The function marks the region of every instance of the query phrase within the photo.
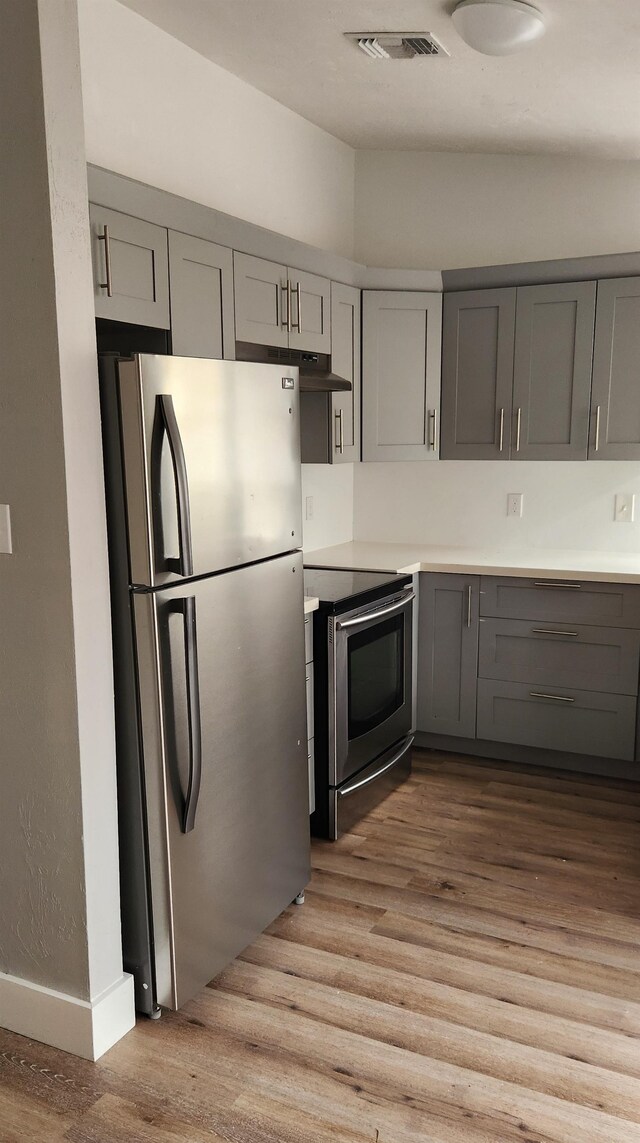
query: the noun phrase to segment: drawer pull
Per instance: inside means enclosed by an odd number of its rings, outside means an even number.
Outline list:
[[[580,590],[582,585],[579,583],[559,582],[543,581],[534,581],[534,586],[544,588],[558,588],[576,590]]]
[[[567,637],[579,637],[579,632],[559,630],[549,629],[531,628],[532,632],[538,634],[546,634]]]
[[[567,703],[574,703],[576,700],[572,697],[553,695],[541,692],[529,692],[530,697],[545,699],[550,700]]]

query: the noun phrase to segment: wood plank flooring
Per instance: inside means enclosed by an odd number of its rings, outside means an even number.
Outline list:
[[[466,1143],[640,1143],[640,785],[416,751],[412,778],[338,843],[313,843],[313,877],[304,907],[291,907],[232,965],[180,1013],[165,1014],[159,1022],[140,1021],[134,1031],[94,1066],[0,1029],[0,1143],[40,1140],[59,1143]]]

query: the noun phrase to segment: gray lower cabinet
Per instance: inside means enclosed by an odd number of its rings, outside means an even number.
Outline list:
[[[476,735],[476,699],[479,616],[479,577],[454,574],[424,573],[420,578],[418,663],[417,731],[472,738]]]
[[[635,747],[636,717],[636,697],[574,689],[542,688],[532,684],[479,679],[477,705],[477,737],[484,740],[511,743],[564,752],[582,753],[589,756],[633,760]]]
[[[589,458],[597,460],[640,460],[640,278],[636,278],[602,280],[598,282],[593,372],[591,432],[589,446]]]
[[[332,371],[352,383],[351,391],[325,393],[302,392],[300,404],[301,434],[301,458],[303,463],[339,463],[359,461],[361,445],[360,417],[361,399],[361,340],[360,293],[358,289],[337,283],[331,283],[331,303]]]
[[[233,255],[230,249],[190,235],[169,230],[168,240],[172,350],[177,355],[222,359],[235,359],[235,350],[233,282]]]
[[[596,295],[596,282],[579,282],[517,288],[513,388],[512,458],[524,460],[583,460],[587,458],[589,426],[592,357]]]
[[[96,316],[116,321],[162,328],[170,328],[167,235],[167,230],[137,218],[90,203],[89,212]]]
[[[579,282],[459,292],[445,295],[443,317],[442,426],[441,458],[447,459],[573,460],[587,458],[596,282]]]
[[[363,461],[400,461],[439,459],[439,430],[442,299],[441,294],[403,291],[364,291],[362,298],[363,309],[362,386],[363,420]]]
[[[320,276],[291,269],[280,264],[235,251],[234,256],[234,288],[236,341],[326,354],[331,353],[330,282]]]
[[[443,307],[442,376],[442,416],[441,459],[471,459],[508,460],[510,454],[516,291],[511,288],[459,292],[445,295]]]
[[[560,625],[585,624],[640,629],[640,590],[635,585],[594,582],[483,576],[481,580],[480,615],[501,618],[522,619]]]

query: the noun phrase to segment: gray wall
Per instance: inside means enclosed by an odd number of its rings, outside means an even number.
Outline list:
[[[0,555],[0,709],[2,780],[0,820],[0,971],[86,999],[96,996],[121,976],[118,900],[114,749],[106,551],[79,63],[76,0],[0,0],[0,106],[2,110],[0,213],[0,342],[2,346],[2,377],[0,387],[0,501],[11,505],[14,555]]]

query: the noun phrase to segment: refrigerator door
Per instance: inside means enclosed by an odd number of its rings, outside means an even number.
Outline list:
[[[306,884],[310,876],[302,555],[298,553],[153,593],[133,593],[134,602],[144,776],[147,796],[148,840],[158,1003],[175,1009],[183,1005],[258,935]]]
[[[120,427],[126,488],[130,583],[154,587],[268,558],[302,546],[298,370],[280,366],[153,355],[139,355],[117,363]]]

